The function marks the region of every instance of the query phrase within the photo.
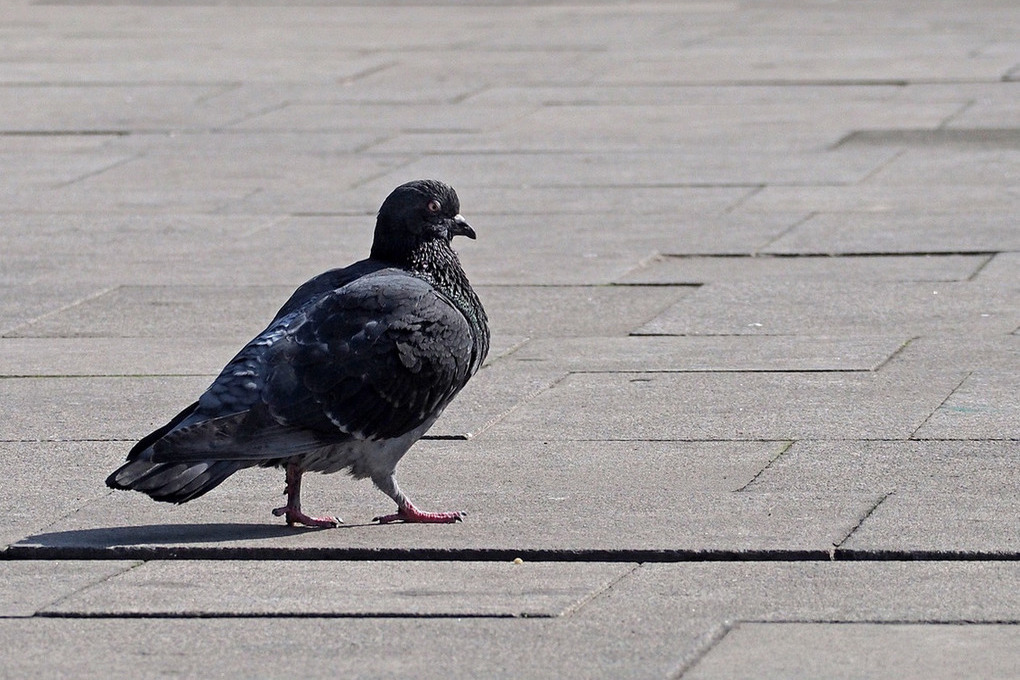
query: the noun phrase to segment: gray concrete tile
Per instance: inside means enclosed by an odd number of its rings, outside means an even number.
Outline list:
[[[209,111],[201,103],[227,88],[221,85],[190,85],[180,84],[146,85],[104,84],[82,85],[69,83],[31,86],[0,86],[0,130],[7,132],[34,132],[159,131],[218,126],[230,121],[237,113]]]
[[[565,677],[576,673],[595,678],[619,677],[619,673],[653,676],[648,666],[667,673],[671,660],[666,650],[648,651],[628,632],[629,651],[613,643],[620,634],[602,626],[597,637],[591,629],[576,634],[559,620],[486,618],[284,618],[272,617],[221,619],[77,619],[41,618],[0,620],[0,639],[7,649],[22,649],[5,666],[11,674],[25,677],[52,674],[90,678],[154,678],[171,674],[235,677],[349,676],[363,678],[450,678]]]
[[[103,496],[28,536],[36,525],[23,526],[21,548],[44,547],[63,551],[150,547],[166,550],[201,548],[219,554],[270,549],[308,555],[356,550],[445,551],[473,550],[578,552],[591,551],[813,550],[823,554],[846,536],[878,498],[875,494],[818,495],[814,494],[732,493],[744,486],[787,445],[781,442],[602,442],[526,442],[480,437],[469,442],[421,441],[399,465],[403,489],[423,508],[467,511],[465,522],[442,526],[412,525],[380,527],[366,523],[392,503],[369,483],[352,481],[344,475],[306,477],[304,493],[306,511],[336,514],[350,522],[333,531],[309,532],[291,529],[269,514],[282,489],[283,473],[277,470],[240,471],[206,497],[181,506],[154,503],[139,493],[109,492],[102,485],[102,474],[74,481],[79,485],[91,484]],[[116,467],[123,452],[109,450],[90,465]],[[46,489],[35,479],[29,483],[44,498]]]
[[[896,33],[896,45],[891,53],[887,35],[879,35],[871,29],[849,30],[842,19],[853,21],[846,13],[840,13],[841,32],[810,35],[791,32],[790,27],[799,25],[793,16],[779,11],[773,19],[786,18],[786,26],[772,26],[767,41],[755,33],[768,30],[762,23],[746,34],[717,36],[683,48],[680,52],[682,59],[669,59],[664,45],[660,47],[662,54],[648,54],[624,63],[615,64],[600,77],[599,82],[690,84],[698,83],[805,82],[931,81],[1001,79],[1016,60],[1003,54],[981,59],[968,58],[968,52],[981,46],[978,39],[967,40],[955,35],[935,36],[923,29],[909,34]]]
[[[756,621],[933,622],[996,622],[1016,620],[1020,606],[1015,589],[1020,573],[1014,562],[833,562],[803,562],[646,564],[584,609],[588,619],[614,621],[619,629],[642,628],[642,622],[658,621],[674,635],[646,635],[647,647],[670,647],[674,656],[673,673],[690,667],[720,638],[732,621]],[[646,603],[635,609],[634,602]]]
[[[962,220],[959,214],[923,212],[911,213],[897,212],[866,213],[856,212],[822,213],[813,216],[770,244],[765,251],[772,253],[942,253],[993,252],[1020,248],[1020,237],[1010,216],[1006,213],[979,210]]]
[[[5,178],[5,194],[11,195],[20,190],[34,190],[62,186],[94,174],[112,170],[121,164],[132,161],[132,152],[112,148],[110,136],[89,137],[85,142],[78,139],[70,141],[48,136],[25,138],[0,136],[0,170]],[[11,209],[11,204],[7,203],[4,209]]]
[[[54,377],[186,375],[206,376],[210,381],[236,353],[241,346],[232,340],[201,338],[197,339],[121,338],[87,337],[81,338],[0,338],[0,377]]]
[[[863,129],[893,127],[935,128],[967,102],[963,97],[955,101],[894,101],[859,98],[840,93],[823,100],[813,92],[802,95],[799,101],[783,101],[782,88],[772,88],[777,97],[767,100],[752,100],[740,88],[711,87],[714,98],[693,91],[700,88],[673,88],[675,100],[624,104],[609,102],[563,102],[542,106],[492,130],[476,134],[397,138],[372,148],[376,151],[399,151],[416,142],[415,148],[435,148],[450,151],[543,151],[642,150],[650,148],[680,148],[692,150],[709,146],[734,152],[815,152],[826,148],[846,134],[848,121]],[[480,105],[488,99],[484,95],[470,100]]]
[[[291,223],[279,224],[281,218],[261,216],[153,215],[111,215],[94,213],[67,215],[20,214],[8,218],[4,230],[10,237],[9,261],[37,281],[96,286],[179,284],[182,280],[195,284],[285,283],[296,285],[321,265],[323,270],[336,264],[327,257],[334,253],[341,258],[354,250],[348,244],[361,245],[358,231],[371,231],[371,222],[349,230],[342,220],[329,232]]]
[[[1020,372],[1016,368],[1020,354],[1015,346],[1010,355],[1013,360],[1014,370],[1000,371],[980,370],[973,373],[955,390],[913,436],[919,439],[1017,439],[1020,420],[1020,401],[1017,396],[1020,383]]]
[[[27,561],[5,560],[0,562],[0,617],[29,617],[50,605],[57,603],[75,592],[102,582],[139,564],[131,561]]]
[[[1003,494],[1020,485],[1020,473],[1013,462],[1020,453],[1020,443],[1013,441],[831,441],[803,440],[795,442],[765,469],[747,488],[753,491],[783,492],[827,491],[833,493],[883,493],[913,491],[944,493],[953,492]]]
[[[174,377],[57,377],[7,378],[0,380],[0,399],[5,405],[5,416],[0,423],[0,440],[15,441],[120,440],[135,440],[162,424],[194,400],[208,385],[214,376],[178,376]]]
[[[886,370],[878,373],[687,373],[573,374],[506,416],[491,432],[520,439],[585,440],[621,439],[626,440],[668,439],[673,440],[720,439],[724,440],[821,438],[825,439],[908,438],[965,376],[949,372],[925,373]]]
[[[576,564],[563,563],[463,562],[365,562],[232,560],[228,561],[169,561],[151,561],[74,593],[43,608],[46,615],[148,615],[155,616],[237,614],[248,616],[478,616],[555,617],[565,614],[631,571],[635,565],[604,563]]]
[[[481,216],[470,221],[481,226],[479,241],[461,248],[462,261],[475,284],[567,285],[574,284],[602,284],[620,281],[640,283],[628,274],[659,253],[679,251],[736,253],[753,252],[783,231],[795,217],[776,215],[757,220],[729,220],[724,216],[689,214],[637,215],[624,206],[614,229],[606,230],[601,214],[550,215],[543,218],[541,227],[537,229],[535,217],[507,216]],[[725,229],[727,237],[717,236],[716,229]]]
[[[69,282],[52,282],[34,279],[34,272],[28,271],[26,277],[13,283],[0,284],[0,336],[6,337],[17,332],[19,328],[50,314],[57,314],[81,301],[105,294],[109,289],[101,285],[74,285]],[[32,270],[31,263],[25,269]],[[11,278],[19,279],[20,275]]]
[[[535,337],[603,336],[624,335],[676,302],[692,294],[693,288],[682,286],[480,286],[476,290],[488,312],[490,329],[495,334]]]
[[[627,601],[648,603],[647,615],[671,618],[688,617],[692,618],[713,617],[715,622],[748,620],[775,622],[789,621],[898,622],[995,622],[1016,620],[1020,611],[1020,598],[1014,588],[1020,580],[1020,568],[1013,562],[882,561],[870,563],[831,561],[646,564],[586,608],[584,613],[590,616],[626,616]]]
[[[131,161],[92,175],[78,183],[78,188],[100,194],[110,194],[122,202],[159,200],[180,210],[191,196],[206,201],[212,198],[239,200],[258,190],[281,194],[280,189],[293,184],[303,185],[307,189],[317,187],[323,192],[345,188],[400,164],[400,157],[364,157],[357,164],[345,162],[357,148],[374,139],[372,133],[351,132],[317,134],[259,133],[257,145],[251,134],[187,134],[159,140],[125,138],[116,148],[138,149],[138,156]]]
[[[73,441],[69,442],[47,442],[19,441],[15,442],[0,442],[0,457],[9,467],[0,496],[0,505],[5,521],[0,531],[0,544],[5,545],[42,530],[90,503],[100,499],[109,493],[102,482],[112,469],[110,464],[126,455],[128,447],[124,442]]]
[[[908,490],[891,494],[877,507],[841,547],[859,553],[886,553],[890,551],[921,555],[930,554],[979,552],[989,554],[1015,554],[1020,548],[1020,505],[1014,488],[998,492],[981,489],[974,492],[962,492],[953,488]]]
[[[871,282],[938,281],[964,281],[969,279],[988,263],[991,255],[893,256],[883,257],[861,256],[799,255],[795,257],[771,257],[764,253],[745,258],[725,257],[671,256],[667,250],[666,255],[646,261],[642,267],[631,270],[621,281],[629,283],[667,284],[746,281],[763,282],[785,279],[800,281],[863,280]]]
[[[864,337],[842,338],[795,336],[735,336],[633,336],[617,338],[595,337],[532,339],[511,355],[511,361],[575,372],[620,372],[651,371],[702,372],[739,371],[874,371],[905,345],[906,338],[884,337]]]
[[[1015,187],[1020,178],[1020,148],[1000,148],[1001,144],[992,142],[993,149],[948,148],[944,143],[923,148],[909,148],[867,178],[864,183],[876,183],[888,186],[910,186],[940,184],[954,184],[961,186],[999,187],[1004,190]]]
[[[1007,375],[1015,373],[1017,351],[1020,340],[1017,336],[1008,334],[991,334],[986,336],[971,335],[924,336],[915,338],[901,350],[892,363],[933,369],[938,366],[951,366],[962,371],[974,371],[1001,372]]]
[[[780,678],[803,677],[853,678],[882,676],[905,678],[1014,678],[1019,661],[1020,627],[1013,625],[835,624],[807,623],[739,623],[683,677],[694,679],[727,678]]]
[[[989,262],[976,276],[975,280],[983,283],[1008,286],[1015,285],[1017,267],[1020,267],[1020,252],[1001,252],[995,255]]]
[[[633,332],[637,334],[663,335],[771,334],[852,335],[858,334],[963,335],[990,336],[1009,332],[1020,324],[1020,317],[1011,295],[1000,287],[967,282],[875,282],[865,279],[833,280],[780,279],[756,282],[726,281],[704,286]]]
[[[880,499],[874,495],[847,494],[837,497],[800,494],[693,492],[680,504],[674,495],[659,492],[660,506],[623,507],[617,500],[598,505],[583,501],[594,513],[576,514],[560,495],[543,503],[521,503],[516,496],[495,499],[492,493],[438,492],[408,474],[409,466],[401,465],[402,486],[420,508],[466,511],[468,520],[454,525],[420,525],[380,526],[368,523],[371,517],[392,507],[391,501],[362,481],[356,493],[372,493],[373,500],[345,516],[350,523],[333,530],[307,532],[286,527],[268,511],[280,502],[276,494],[265,492],[266,474],[259,495],[217,490],[207,498],[179,507],[169,507],[125,491],[101,499],[35,533],[26,532],[8,548],[23,557],[118,557],[195,555],[208,559],[245,557],[263,559],[275,556],[342,559],[352,556],[393,555],[412,557],[475,556],[552,555],[564,558],[615,555],[630,559],[653,559],[661,556],[810,554],[824,556],[843,540]],[[343,514],[344,507],[328,504],[321,493],[306,494],[306,511]],[[282,473],[276,472],[275,486],[282,489]],[[233,487],[250,483],[242,478]]]
[[[41,617],[0,621],[0,637],[7,647],[26,650],[9,661],[13,670],[30,674],[43,668],[88,677],[117,677],[122,669],[130,669],[130,678],[174,672],[275,675],[349,672],[365,678],[409,674],[419,677],[508,677],[512,676],[661,677],[677,671],[704,651],[724,616],[730,619],[789,620],[789,612],[816,611],[824,619],[868,621],[866,606],[878,607],[877,620],[1004,621],[1016,617],[1016,566],[1008,563],[953,564],[913,563],[711,564],[646,565],[567,616],[553,619],[435,618],[365,618],[95,619],[87,620]],[[153,645],[153,640],[174,639],[177,646]],[[1003,597],[988,595],[993,583]],[[281,635],[291,642],[281,648]],[[180,656],[181,645],[190,653]],[[345,651],[337,657],[337,644]]]
[[[469,438],[479,435],[520,405],[525,403],[533,396],[545,390],[561,378],[563,373],[544,368],[524,367],[494,360],[477,373],[449,406],[426,436],[433,437]],[[495,341],[500,342],[498,335]]]
[[[480,184],[508,187],[532,186],[561,187],[716,185],[753,184],[853,183],[862,179],[893,156],[895,151],[883,149],[861,149],[848,153],[839,150],[809,154],[744,153],[738,158],[720,155],[707,150],[700,154],[695,151],[665,151],[540,154],[448,154],[422,159],[401,167],[398,173],[389,173],[364,185],[375,190],[393,186],[401,177],[431,174],[445,177],[456,187],[473,187]]]
[[[857,213],[878,213],[951,214],[966,220],[984,221],[990,212],[993,220],[1001,218],[1000,213],[1013,211],[1017,198],[1000,186],[963,185],[945,181],[940,183],[918,183],[908,186],[871,183],[862,183],[844,187],[822,186],[804,186],[790,187],[771,184],[739,204],[740,210],[749,212],[796,211],[832,213],[844,212]]]
[[[467,106],[460,104],[415,104],[400,107],[391,103],[370,104],[366,103],[294,102],[284,104],[267,112],[251,116],[231,126],[230,129],[253,131],[298,131],[321,132],[368,131],[376,132],[387,138],[399,133],[420,131],[465,133],[499,127],[530,112],[535,107],[491,106]],[[397,152],[406,153],[406,148],[396,147]]]
[[[56,313],[41,318],[6,334],[10,337],[66,338],[86,337],[213,338],[232,339],[238,342],[238,347],[261,331],[294,290],[291,286],[260,286],[188,285],[144,286],[122,286]]]

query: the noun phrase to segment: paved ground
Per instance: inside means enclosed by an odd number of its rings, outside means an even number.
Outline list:
[[[305,2],[7,1],[0,16],[0,456],[4,459],[0,639],[3,677],[680,677],[1020,677],[1020,333],[1020,17],[1012,0],[828,2],[504,3]],[[132,443],[190,401],[303,279],[366,255],[376,208],[395,184],[427,175],[453,183],[480,238],[458,246],[492,318],[494,350],[488,364],[401,468],[403,485],[423,508],[470,512],[459,526],[371,526],[368,520],[392,507],[370,484],[339,476],[309,478],[305,507],[340,514],[348,523],[334,531],[293,531],[269,514],[284,485],[280,471],[244,472],[198,502],[173,508],[102,485]]]

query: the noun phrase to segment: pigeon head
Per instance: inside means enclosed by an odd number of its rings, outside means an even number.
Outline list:
[[[462,235],[475,239],[475,232],[459,213],[459,200],[454,189],[444,183],[434,180],[418,180],[398,186],[384,201],[378,214],[371,254],[372,258],[403,264],[409,262],[413,253],[425,243],[440,241],[448,244],[454,236]]]

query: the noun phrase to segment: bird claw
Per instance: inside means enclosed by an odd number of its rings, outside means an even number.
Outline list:
[[[397,522],[410,523],[453,523],[462,521],[466,513],[464,512],[431,512],[421,511],[409,504],[406,508],[399,508],[396,513],[373,518],[373,521],[381,524],[385,524]]]
[[[286,506],[272,509],[272,514],[278,517],[285,516],[288,527],[298,525],[316,528],[335,528],[343,521],[337,517],[312,517],[305,514],[299,510]]]

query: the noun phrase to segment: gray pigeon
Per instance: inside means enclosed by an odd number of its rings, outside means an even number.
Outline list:
[[[486,315],[450,244],[453,235],[476,236],[459,212],[459,200],[453,188],[435,180],[420,180],[396,187],[379,209],[370,257],[345,268],[327,271],[299,287],[264,331],[243,347],[196,402],[136,444],[128,454],[127,461],[105,481],[110,488],[139,490],[158,501],[184,503],[207,493],[236,471],[253,466],[286,468],[287,504],[272,511],[292,525],[334,527],[340,519],[310,517],[301,511],[300,488],[303,473],[348,471],[356,478],[368,477],[397,504],[397,513],[375,518],[377,522],[457,522],[463,517],[461,512],[424,512],[415,507],[398,486],[393,473],[399,460],[432,425],[482,363],[490,346]]]

